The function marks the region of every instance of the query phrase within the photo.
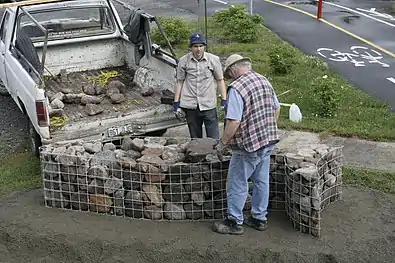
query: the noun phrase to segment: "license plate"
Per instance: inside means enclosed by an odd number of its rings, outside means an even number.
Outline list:
[[[108,129],[108,137],[120,136],[121,135],[127,134],[132,132],[133,130],[131,125],[124,125],[126,126],[113,127]]]

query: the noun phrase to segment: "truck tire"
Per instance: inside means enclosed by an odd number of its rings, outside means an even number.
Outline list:
[[[42,74],[42,70],[41,63],[39,59],[38,54],[30,38],[24,34],[19,33],[15,42],[15,46],[18,50],[18,51],[22,53],[30,63],[37,71],[40,75]]]
[[[1,80],[0,81],[0,95],[3,96],[10,96],[9,92],[8,91]]]
[[[37,133],[34,127],[31,122],[32,121],[29,121],[28,126],[29,136],[31,147],[32,155],[36,157],[39,157],[40,153],[39,148],[40,148],[42,144],[40,135]]]

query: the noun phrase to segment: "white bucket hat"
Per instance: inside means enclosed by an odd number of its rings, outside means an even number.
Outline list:
[[[234,64],[238,62],[245,61],[252,62],[250,58],[248,57],[244,57],[238,54],[232,54],[227,58],[225,62],[224,73],[225,77],[229,77],[228,72],[230,67]]]

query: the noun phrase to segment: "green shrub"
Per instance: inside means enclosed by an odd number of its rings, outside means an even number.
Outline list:
[[[335,117],[340,105],[340,95],[337,91],[337,84],[335,78],[325,75],[322,77],[318,77],[312,81],[311,86],[312,84],[313,92],[311,95],[313,104],[313,110],[314,114],[318,117],[330,118]]]
[[[328,64],[319,58],[315,56],[309,55],[303,56],[303,58],[304,61],[309,67],[321,70],[327,70],[328,68]]]
[[[159,17],[158,19],[165,32],[166,35],[171,45],[177,45],[181,44],[186,41],[187,41],[192,31],[190,27],[186,22],[186,21],[181,18],[175,17],[169,17],[163,18]],[[158,28],[155,28],[152,33],[152,38],[153,42],[162,46],[166,46],[167,44],[165,39]]]
[[[251,15],[247,13],[247,8],[243,5],[234,5],[213,15],[214,21],[219,24],[222,30],[221,35],[224,36],[230,40],[242,43],[249,43],[258,40],[259,36],[257,33],[262,25],[264,20],[262,16],[258,15]]]
[[[269,64],[272,70],[275,74],[279,74],[282,75],[290,73],[295,65],[297,64],[297,59],[295,54],[296,52],[292,47],[286,44],[281,44],[283,45],[277,45],[270,49],[268,53],[269,60]]]

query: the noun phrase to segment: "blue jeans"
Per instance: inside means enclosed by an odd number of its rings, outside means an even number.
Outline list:
[[[227,200],[228,210],[228,218],[233,219],[239,224],[243,224],[243,210],[248,194],[248,180],[251,176],[253,183],[252,204],[251,213],[255,219],[266,220],[267,210],[269,199],[269,182],[270,160],[270,156],[275,146],[273,144],[262,148],[258,151],[249,153],[249,152],[242,150],[232,150],[232,156],[229,167],[228,174]]]

